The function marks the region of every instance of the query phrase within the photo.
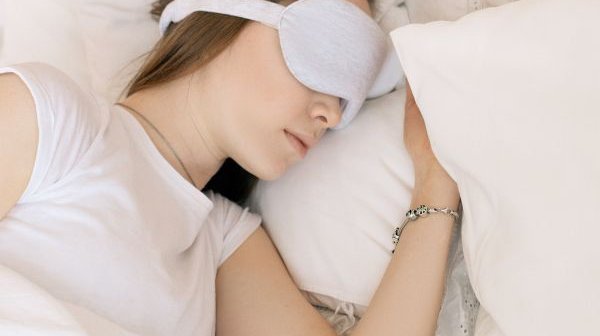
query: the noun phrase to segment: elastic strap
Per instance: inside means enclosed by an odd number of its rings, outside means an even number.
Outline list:
[[[191,14],[198,11],[217,13],[239,17],[259,22],[276,29],[278,29],[281,16],[286,7],[279,4],[263,0],[175,0],[166,7],[161,16],[159,26],[161,34],[164,34],[171,23],[178,23]]]

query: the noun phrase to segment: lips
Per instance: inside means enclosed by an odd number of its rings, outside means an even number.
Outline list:
[[[297,135],[290,132],[286,130],[284,131],[288,139],[292,145],[298,152],[303,159],[306,155],[310,147]]]

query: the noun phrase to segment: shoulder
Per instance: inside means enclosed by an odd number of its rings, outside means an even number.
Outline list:
[[[3,113],[18,119],[12,123],[23,122],[24,116],[29,116],[29,128],[38,136],[33,138],[37,148],[33,171],[26,194],[34,193],[52,184],[66,176],[78,163],[104,128],[108,119],[109,111],[106,103],[92,94],[91,90],[84,89],[63,72],[49,65],[41,63],[24,63],[0,68],[0,75],[5,78],[2,82],[1,95],[19,97],[0,104],[23,104],[18,108],[14,106],[1,106]],[[9,139],[10,143],[22,143],[26,140]],[[28,111],[18,111],[20,109]]]
[[[25,189],[33,168],[36,155],[38,133],[34,100],[24,81],[17,75],[11,73],[7,74],[0,74],[0,143],[11,144],[11,146],[0,146],[0,164],[2,168],[0,176],[0,214],[0,219],[14,206],[23,193]]]
[[[37,110],[45,108],[62,109],[68,110],[69,107],[74,106],[88,105],[87,107],[97,104],[97,98],[93,95],[91,91],[83,88],[62,71],[48,64],[42,63],[23,63],[0,68],[0,74],[4,74],[16,82],[17,76],[21,83],[20,88],[22,89],[26,88],[32,98]]]
[[[19,91],[24,95],[28,95],[30,104],[36,112],[40,135],[40,141],[51,141],[50,137],[55,141],[70,141],[82,136],[86,138],[94,137],[100,130],[106,120],[109,110],[107,102],[95,95],[90,88],[82,87],[62,71],[50,65],[42,63],[24,63],[0,68],[0,74],[5,74],[13,81],[20,79]]]
[[[33,112],[35,108],[34,100],[25,82],[15,73],[0,73],[0,110],[2,114],[0,116],[3,120],[8,117],[9,113],[13,115],[19,113],[19,111],[29,111]]]

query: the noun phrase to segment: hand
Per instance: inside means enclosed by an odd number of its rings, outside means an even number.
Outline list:
[[[404,140],[406,148],[410,155],[414,165],[416,182],[429,178],[446,178],[451,179],[445,170],[441,165],[433,153],[423,118],[419,108],[417,105],[408,81],[406,83],[405,121],[404,126]]]

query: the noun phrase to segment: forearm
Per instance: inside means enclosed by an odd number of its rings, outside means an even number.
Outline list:
[[[375,335],[381,336],[394,335],[434,335],[444,290],[448,255],[451,242],[454,219],[450,216],[443,214],[433,214],[409,223],[403,231],[395,252],[379,287],[362,319],[355,330],[352,336]],[[458,190],[453,180],[439,174],[431,174],[426,177],[417,179],[411,205],[412,209],[423,203],[431,207],[446,207],[457,210],[459,199]]]

